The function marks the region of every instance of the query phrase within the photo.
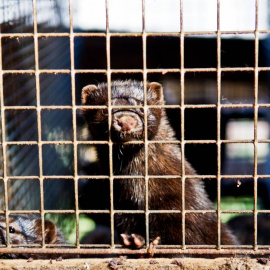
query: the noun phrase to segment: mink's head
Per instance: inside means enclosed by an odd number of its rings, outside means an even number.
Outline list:
[[[10,244],[15,245],[40,244],[41,244],[42,240],[41,223],[41,219],[33,215],[10,215],[9,218],[9,229],[8,227]],[[58,239],[57,229],[54,223],[46,219],[44,223],[45,227],[45,244],[51,244],[55,243]],[[0,244],[5,245],[7,244],[6,229],[6,220],[4,215],[0,215]]]
[[[153,138],[157,133],[161,118],[164,112],[162,108],[146,108],[144,112],[144,96],[143,83],[138,81],[128,80],[124,81],[113,81],[111,84],[111,106],[117,106],[117,108],[112,108],[111,115],[111,136],[113,140],[122,142],[136,140],[144,140],[144,135],[145,119],[144,114],[147,113],[148,140],[149,139]],[[88,108],[83,110],[84,116],[94,140],[108,140],[108,108],[99,109],[97,108],[92,109]],[[108,93],[107,84],[104,83],[96,85],[88,85],[83,88],[82,93],[82,104],[95,106],[100,105],[108,106]],[[153,82],[151,83],[147,83],[147,105],[160,105],[164,104],[162,86],[158,83]],[[137,108],[132,108],[129,106],[140,106]]]

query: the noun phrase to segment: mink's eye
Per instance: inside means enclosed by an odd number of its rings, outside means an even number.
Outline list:
[[[106,109],[102,109],[101,111],[103,115],[108,115],[108,110]]]
[[[15,233],[15,228],[11,226],[9,228],[9,233]]]
[[[144,114],[144,109],[142,108],[138,108],[138,111],[143,114]]]

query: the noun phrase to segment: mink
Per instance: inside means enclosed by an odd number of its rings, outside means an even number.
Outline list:
[[[41,219],[34,215],[9,215],[9,239],[11,245],[18,245],[41,244],[42,242]],[[48,220],[44,220],[45,230],[45,244],[67,244],[62,232],[58,229],[54,223]],[[15,258],[28,258],[30,257],[36,259],[57,258],[61,255],[43,254],[4,254],[0,257]],[[4,215],[0,215],[0,245],[7,245],[6,232],[6,220]]]
[[[108,140],[109,134],[113,142],[112,162],[114,175],[142,176],[141,178],[123,179],[114,179],[113,189],[114,209],[119,210],[146,210],[145,167],[145,147],[143,143],[132,143],[132,141],[144,141],[145,132],[144,128],[146,124],[148,140],[161,141],[176,141],[175,134],[167,118],[165,109],[157,106],[164,105],[162,85],[155,82],[147,83],[147,105],[153,105],[157,107],[148,107],[144,112],[144,87],[142,82],[134,80],[117,81],[111,81],[111,106],[127,106],[119,108],[112,107],[111,114],[111,130],[108,130],[108,109],[89,109],[93,106],[103,105],[108,106],[108,87],[106,83],[85,86],[82,91],[82,104],[91,106],[83,109],[83,114],[93,140]],[[148,143],[148,173],[149,177],[148,188],[148,204],[149,210],[182,210],[181,149],[178,144],[162,143]],[[218,232],[217,217],[216,213],[185,213],[185,245],[217,245],[217,238]],[[182,245],[182,213],[149,213],[149,239],[154,243]],[[144,244],[144,240],[146,233],[145,214],[134,214],[118,213],[114,215],[115,228],[122,237],[125,245],[140,247]],[[184,209],[189,210],[214,210],[213,205],[206,193],[202,181],[195,178],[185,178],[185,202]],[[221,244],[228,245],[237,244],[238,241],[226,225],[221,224]],[[109,161],[109,154],[102,149],[97,149],[99,161],[104,174],[108,174],[107,165]],[[196,175],[195,169],[184,159],[185,175]],[[163,176],[170,175],[177,176],[174,178],[158,178],[159,175]],[[147,113],[147,123],[145,121],[144,113]],[[128,106],[142,106],[135,109]]]

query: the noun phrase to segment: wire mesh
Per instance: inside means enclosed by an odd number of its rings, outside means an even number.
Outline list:
[[[2,209],[0,213],[5,215],[8,229],[10,214],[39,214],[42,221],[42,248],[20,249],[10,243],[9,231],[7,229],[7,247],[0,248],[0,253],[23,253],[102,254],[145,254],[149,245],[149,214],[158,213],[182,213],[182,243],[176,246],[161,246],[156,249],[157,254],[221,254],[270,254],[269,246],[258,245],[257,240],[258,226],[258,214],[266,213],[270,214],[270,210],[258,210],[257,187],[258,178],[269,179],[270,175],[259,175],[257,170],[258,164],[258,143],[270,143],[270,139],[258,139],[258,109],[263,108],[269,108],[270,104],[262,104],[258,102],[258,78],[260,72],[270,71],[270,67],[259,67],[259,34],[270,34],[268,30],[258,30],[258,14],[259,0],[256,1],[255,31],[220,31],[220,0],[217,0],[217,31],[203,32],[184,32],[183,27],[183,1],[180,0],[180,32],[150,33],[145,30],[145,0],[142,0],[142,33],[115,33],[110,31],[109,19],[110,9],[106,0],[106,33],[89,32],[85,33],[74,32],[73,21],[73,0],[69,0],[69,28],[67,32],[43,32],[38,21],[37,6],[37,0],[32,0],[31,11],[19,16],[23,20],[16,22],[19,28],[25,21],[29,22],[27,31],[14,33],[7,30],[13,28],[8,25],[8,19],[1,24],[0,43],[0,86],[1,108],[1,144],[3,153],[1,163],[1,175],[0,180],[3,180],[4,199],[1,199]],[[181,110],[181,139],[172,141],[149,141],[147,134],[147,113],[145,117],[144,140],[127,142],[126,144],[145,144],[145,176],[117,176],[113,174],[113,165],[112,161],[113,143],[109,135],[109,141],[77,140],[77,112],[83,109],[97,109],[108,108],[108,127],[110,131],[112,118],[111,110],[119,107],[111,105],[111,83],[113,74],[142,74],[144,89],[144,104],[140,107],[146,112],[148,108],[156,108],[177,109]],[[217,146],[217,173],[213,175],[196,175],[196,179],[217,179],[217,210],[185,210],[185,197],[183,191],[181,210],[150,210],[148,204],[148,184],[149,178],[179,178],[179,176],[171,175],[162,176],[148,175],[148,144],[177,144],[181,145],[182,190],[185,190],[185,180],[195,176],[185,174],[185,147],[189,144],[212,144]],[[255,34],[254,67],[221,67],[221,39],[223,34]],[[146,236],[146,248],[135,250],[124,249],[115,243],[114,215],[118,213],[145,214]],[[231,213],[252,214],[254,218],[254,245],[230,246],[221,245],[221,215]],[[158,74],[175,73],[180,75],[179,83],[180,87],[181,101],[179,105],[171,105],[153,106],[147,105],[147,82],[148,74]],[[236,140],[221,139],[221,110],[225,108],[254,108],[254,139]],[[217,228],[218,238],[216,246],[203,245],[191,246],[185,244],[185,218],[187,213],[212,213],[217,214]],[[217,36],[217,62],[215,68],[186,68],[184,58],[185,36]],[[222,210],[220,205],[221,195],[221,179],[254,179],[254,210]],[[249,143],[254,145],[254,170],[252,175],[224,175],[221,171],[221,157],[222,145],[230,143]],[[180,37],[180,68],[147,68],[147,38],[152,37]],[[228,72],[252,72],[254,76],[254,103],[222,104],[221,84],[222,74]],[[61,246],[50,249],[51,245],[45,244],[45,214],[75,214],[76,236],[76,243],[70,250]],[[77,105],[76,98],[76,74],[106,74],[108,89],[108,106],[87,106]],[[146,187],[145,192],[146,203],[145,210],[114,210],[114,201],[113,184],[115,179],[133,179],[144,178]],[[134,69],[111,69],[111,41],[112,37],[142,37],[142,68]],[[185,135],[185,114],[187,109],[198,109],[215,108],[217,113],[217,137],[213,140],[186,140]],[[102,37],[106,39],[106,69],[77,69],[75,63],[75,56],[76,52],[74,42],[75,37]],[[215,104],[185,104],[185,80],[186,75],[193,72],[208,73],[212,72],[216,73],[217,98]],[[79,198],[78,183],[80,179],[108,179],[110,188],[110,208],[106,210],[80,210],[79,205]],[[111,245],[80,245],[79,220],[81,214],[108,214],[110,218]],[[44,181],[50,179],[68,179],[74,181],[74,192],[75,208],[71,210],[47,210],[44,206]],[[81,175],[78,170],[79,162],[77,153],[80,145],[108,145],[109,153],[109,175]],[[41,99],[42,92],[41,75],[55,75],[66,74],[70,76],[71,92],[71,102],[67,105],[43,105]],[[68,38],[68,43],[70,55],[70,68],[48,68],[45,64],[40,68],[41,58],[40,41],[44,38]],[[12,199],[9,183],[13,180],[39,181],[39,192],[38,196],[40,208],[36,210],[13,210],[10,203]],[[67,139],[43,139],[42,114],[46,110],[72,111],[71,121],[72,135]],[[5,81],[7,75],[29,75],[35,77],[35,104],[7,103],[4,88],[7,83],[12,84],[12,80]],[[46,146],[60,146],[72,146],[71,156],[73,167],[71,175],[44,175],[44,165],[43,154]],[[34,112],[35,116],[36,130],[36,137],[30,140],[24,139],[20,140],[8,139],[7,130],[8,123],[14,116],[6,117],[11,110]],[[31,146],[36,147],[33,155],[37,155],[38,170],[27,175],[18,175],[13,173],[10,168],[11,146]],[[14,65],[9,66],[3,63],[7,50],[3,49],[12,46],[12,41],[29,38],[25,44],[33,44],[28,46],[29,63],[22,67]],[[0,7],[3,10],[12,8],[4,1]],[[7,47],[3,45],[7,39]],[[20,158],[16,163],[19,167]],[[15,149],[13,155],[18,155]]]

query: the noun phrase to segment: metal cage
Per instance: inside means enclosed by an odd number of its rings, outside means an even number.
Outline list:
[[[2,206],[1,214],[5,215],[8,228],[10,214],[39,214],[42,221],[42,234],[43,240],[41,245],[30,245],[23,249],[9,243],[9,234],[7,230],[7,246],[0,247],[0,253],[91,254],[146,254],[149,246],[149,214],[169,212],[164,210],[149,210],[147,199],[145,210],[115,210],[113,204],[113,179],[137,178],[134,176],[113,176],[112,159],[112,151],[113,143],[110,138],[106,141],[82,140],[79,134],[82,130],[78,125],[78,115],[81,109],[89,107],[78,104],[78,90],[76,90],[76,76],[86,74],[105,75],[109,90],[113,74],[140,74],[144,85],[144,111],[148,108],[146,97],[146,86],[149,75],[170,73],[179,75],[180,103],[175,105],[163,105],[167,109],[178,109],[180,113],[181,139],[173,142],[147,141],[147,128],[145,128],[145,140],[137,142],[145,145],[145,156],[148,156],[148,144],[173,143],[180,145],[184,157],[186,145],[193,144],[217,145],[216,159],[217,165],[216,175],[195,175],[199,179],[217,179],[217,209],[202,212],[217,214],[218,222],[217,228],[218,240],[215,246],[186,246],[185,241],[185,222],[182,223],[182,243],[177,246],[158,246],[155,254],[212,254],[216,255],[227,254],[270,254],[269,245],[261,245],[257,244],[258,214],[269,214],[270,210],[259,210],[257,198],[257,179],[268,179],[270,175],[258,175],[258,144],[263,143],[270,143],[269,139],[258,139],[258,117],[260,108],[270,108],[270,103],[258,103],[259,72],[270,71],[270,67],[259,67],[259,34],[270,34],[269,30],[258,30],[259,10],[260,0],[254,0],[255,8],[255,31],[220,31],[220,10],[221,0],[216,0],[217,20],[217,30],[208,32],[187,32],[183,31],[184,15],[183,0],[179,0],[180,32],[147,32],[145,25],[145,0],[141,1],[142,19],[142,31],[138,33],[111,32],[109,22],[109,0],[105,0],[106,16],[106,32],[75,32],[73,25],[73,0],[69,0],[69,28],[65,28],[62,23],[63,15],[59,13],[59,20],[50,22],[38,18],[39,12],[59,12],[61,6],[64,1],[52,1],[47,5],[37,0],[27,1],[28,7],[20,7],[20,1],[1,1],[0,14],[8,10],[18,9],[18,16],[14,19],[2,17],[0,39],[0,76],[1,118],[1,165],[2,196],[0,200]],[[138,250],[129,250],[115,244],[114,235],[114,217],[116,213],[144,214],[146,226],[146,248]],[[254,34],[254,67],[221,67],[221,42],[223,34]],[[254,223],[254,245],[221,246],[221,214],[227,213],[253,214]],[[221,138],[221,110],[225,108],[252,108],[254,112],[254,139],[246,140],[230,140]],[[221,195],[221,179],[253,179],[254,188],[253,192],[254,202],[253,210],[238,211],[222,210],[220,205]],[[246,175],[224,175],[221,171],[221,147],[229,143],[242,144],[248,143],[254,145],[254,164],[253,173]],[[253,90],[254,102],[250,103],[226,104],[222,103],[221,84],[222,75],[229,72],[251,72],[255,78]],[[152,37],[179,37],[179,68],[147,68],[147,40]],[[204,35],[216,37],[216,66],[207,68],[185,68],[185,37]],[[76,245],[52,246],[45,244],[44,220],[47,213],[52,214],[71,214],[75,215],[76,237]],[[79,214],[105,214],[110,215],[111,245],[81,245],[79,238]],[[110,210],[83,210],[79,208],[78,182],[82,179],[108,179],[110,188]],[[186,140],[185,135],[185,114],[187,109],[201,109],[216,109],[216,138],[212,140]],[[140,38],[142,47],[142,68],[111,68],[111,40],[116,37]],[[193,73],[216,74],[216,100],[211,104],[185,104],[186,76]],[[78,52],[73,39],[82,37],[89,38],[101,38],[105,39],[106,64],[104,68],[76,69],[75,59]],[[83,175],[79,173],[80,161],[78,157],[79,146],[108,145],[110,161],[109,166],[109,175]],[[44,189],[44,183],[48,180],[73,180],[74,209],[58,210],[50,210],[43,205],[46,192],[53,192],[54,186]],[[12,206],[13,199],[11,193],[24,192],[19,188],[9,183],[15,180],[25,180],[26,189],[33,188],[33,193],[31,205],[35,205],[36,210],[27,210],[23,204],[27,199],[22,199],[13,205],[21,204],[19,209]],[[61,120],[66,119],[69,127],[61,134],[44,136],[43,117],[50,119],[52,125],[56,126],[62,110]],[[68,165],[45,173],[46,162],[45,155],[51,155],[52,151],[59,153]],[[172,213],[181,213],[184,222],[187,213],[203,213],[198,210],[186,210],[184,192],[182,193],[182,209],[168,211]],[[148,162],[146,157],[145,164],[145,175],[138,178],[144,178],[146,185],[146,199],[148,197],[148,179],[157,177],[148,174]],[[18,42],[24,43],[24,59],[14,53]],[[185,179],[195,177],[185,174],[183,157],[182,158],[182,191],[185,187]],[[19,132],[11,134],[18,124],[14,118],[18,116],[24,124]],[[21,161],[30,152],[32,168]],[[50,59],[54,59],[54,54],[61,54],[59,64],[52,64]],[[46,83],[55,89],[57,94],[47,92]],[[49,76],[59,75],[57,80],[50,84]],[[109,92],[109,130],[111,117],[110,92]],[[33,79],[24,84],[23,76],[31,77]],[[36,130],[34,134],[25,134],[32,129]],[[24,88],[18,97],[18,87]],[[14,78],[19,75],[21,81],[16,82]],[[67,95],[71,95],[67,101],[63,101]],[[166,178],[175,178],[180,176],[166,176]],[[33,185],[33,180],[38,181],[38,185]],[[55,111],[55,115],[44,116]],[[66,91],[70,86],[71,94]],[[64,81],[61,76],[66,76]],[[46,128],[50,129],[50,123]]]

